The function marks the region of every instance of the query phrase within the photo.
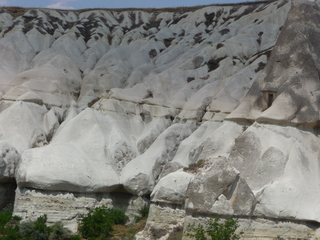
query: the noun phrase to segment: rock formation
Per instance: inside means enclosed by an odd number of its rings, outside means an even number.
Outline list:
[[[102,9],[68,10],[1,8],[0,16],[0,207],[14,202],[14,213],[26,219],[33,219],[47,213],[49,223],[61,221],[76,232],[77,216],[93,207],[101,205],[124,207],[130,220],[142,205],[151,204],[149,218],[145,229],[137,235],[137,239],[166,239],[192,222],[201,222],[215,213],[225,217],[232,216],[239,219],[245,239],[302,238],[317,239],[320,223],[319,109],[320,46],[317,41],[320,36],[320,2],[316,0],[282,0],[275,1],[169,9]]]

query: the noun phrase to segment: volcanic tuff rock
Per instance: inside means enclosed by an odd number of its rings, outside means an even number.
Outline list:
[[[50,223],[61,220],[76,232],[77,216],[90,208],[101,205],[125,207],[128,215],[132,221],[137,210],[146,203],[152,204],[146,229],[137,235],[137,239],[166,239],[191,222],[202,221],[211,214],[231,215],[240,219],[245,238],[304,237],[315,237],[320,223],[319,192],[319,95],[320,49],[317,40],[320,35],[320,2],[315,0],[275,1],[169,9],[125,9],[121,10],[93,9],[72,11],[62,10],[7,8],[0,8],[0,207],[14,202],[14,212],[26,219],[34,219],[46,212]]]

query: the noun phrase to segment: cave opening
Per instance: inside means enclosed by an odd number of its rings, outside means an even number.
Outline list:
[[[268,93],[268,98],[267,102],[268,100],[267,104],[268,108],[272,105],[274,98],[274,94],[272,93]]]
[[[8,182],[4,182],[0,183],[0,209],[2,209],[8,206],[14,206],[15,196],[15,192],[17,188],[17,185],[15,181],[10,181]]]
[[[263,110],[265,110],[269,108],[270,108],[273,103],[275,99],[276,93],[277,93],[276,91],[272,91],[268,90],[269,91],[262,91],[263,101]]]

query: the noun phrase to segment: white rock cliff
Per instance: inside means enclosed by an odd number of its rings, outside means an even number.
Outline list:
[[[320,226],[319,90],[320,64],[320,1],[296,0],[273,1],[245,3],[234,5],[218,5],[171,9],[131,9],[115,10],[101,9],[67,10],[0,8],[0,207],[14,202],[14,213],[26,219],[34,219],[46,213],[50,224],[59,220],[76,232],[77,216],[96,206],[103,205],[124,207],[130,219],[143,204],[152,204],[146,228],[137,235],[137,239],[166,239],[192,222],[201,222],[215,213],[225,217],[232,216],[239,219],[244,232],[243,239],[272,239],[278,236],[294,239],[302,238],[317,239]]]

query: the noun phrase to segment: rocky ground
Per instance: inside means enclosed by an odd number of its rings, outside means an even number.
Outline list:
[[[130,219],[142,205],[152,203],[146,229],[137,235],[137,239],[166,239],[171,235],[182,230],[188,223],[201,221],[214,214],[237,217],[245,233],[243,239],[272,239],[278,237],[316,239],[320,225],[319,109],[320,97],[320,48],[318,42],[320,35],[320,2],[312,0],[275,1],[169,9],[108,9],[66,10],[0,8],[0,207],[14,202],[14,212],[26,219],[34,219],[46,212],[49,222],[61,221],[76,232],[77,216],[93,207],[101,205],[125,207]]]

